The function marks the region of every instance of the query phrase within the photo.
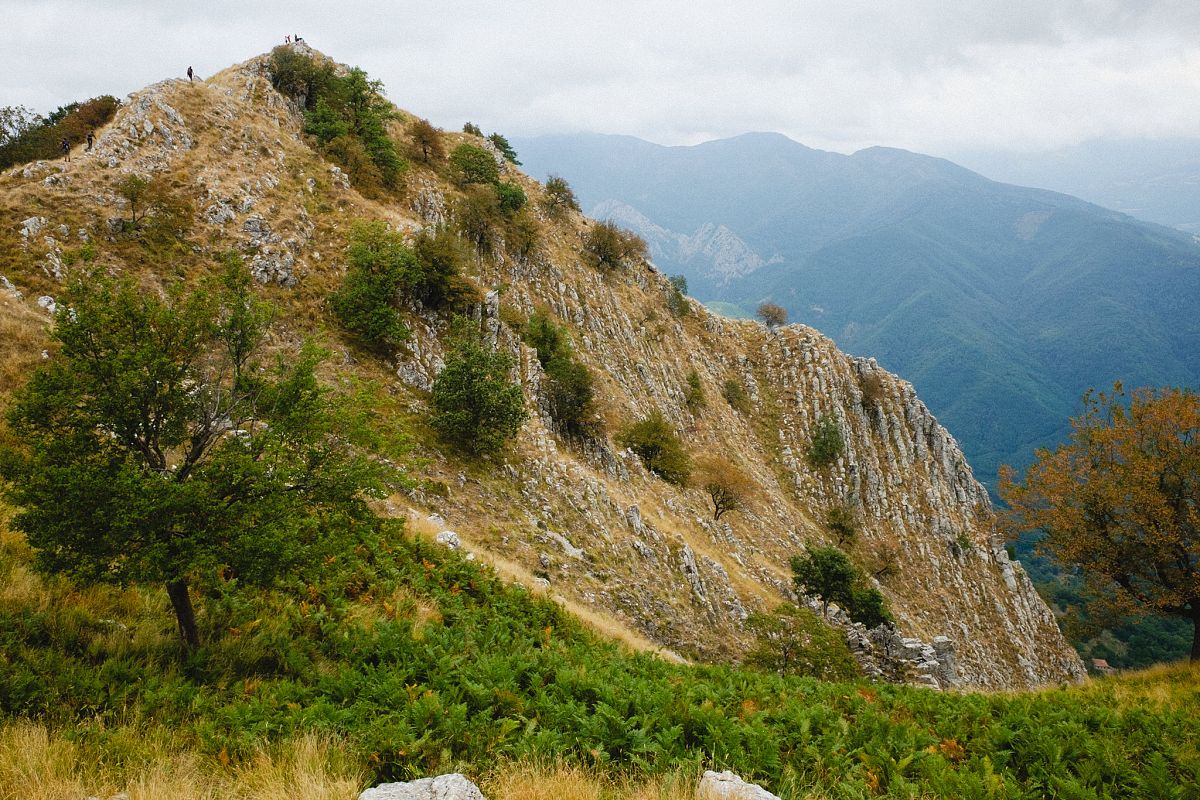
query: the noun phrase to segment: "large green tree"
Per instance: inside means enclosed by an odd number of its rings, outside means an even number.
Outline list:
[[[58,349],[16,394],[7,416],[12,435],[0,454],[0,472],[8,498],[19,508],[13,523],[26,534],[42,571],[70,576],[82,583],[158,583],[165,584],[184,644],[191,648],[200,642],[189,586],[213,587],[219,575],[248,585],[265,585],[312,564],[335,549],[357,524],[374,520],[363,498],[382,489],[374,469],[351,454],[337,433],[337,420],[314,372],[320,356],[312,346],[271,359],[262,352],[272,312],[254,297],[243,265],[230,258],[220,279],[205,289],[162,296],[127,277],[115,280],[96,274],[77,279],[64,296],[53,333]]]
[[[1044,533],[1039,546],[1062,564],[1075,568],[1097,589],[1128,608],[1139,606],[1193,622],[1192,661],[1200,661],[1200,395],[1179,389],[1138,389],[1128,395],[1119,383],[1111,393],[1088,392],[1083,398],[1084,412],[1073,420],[1069,441],[1052,451],[1043,448],[1021,482],[1009,467],[1001,471],[1000,491],[1009,508],[1006,518],[1013,533],[1034,530]]]

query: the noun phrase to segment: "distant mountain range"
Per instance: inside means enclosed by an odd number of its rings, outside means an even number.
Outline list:
[[[992,486],[1000,463],[1025,464],[1036,446],[1051,445],[1063,436],[1083,390],[1121,380],[1130,385],[1200,384],[1200,246],[1192,234],[1144,222],[1061,193],[998,183],[946,160],[878,146],[848,156],[811,149],[780,135],[755,133],[688,147],[664,147],[630,137],[587,134],[513,140],[531,175],[561,174],[574,186],[586,211],[617,220],[645,236],[660,269],[687,277],[692,295],[728,313],[749,314],[765,299],[787,307],[790,320],[817,327],[849,352],[876,357],[885,367],[911,380],[943,423],[959,438],[980,479]]]
[[[1062,149],[1038,153],[967,151],[954,154],[955,160],[994,179],[1064,192],[1144,220],[1174,227],[1200,235],[1200,139],[1137,140],[1097,140]]]

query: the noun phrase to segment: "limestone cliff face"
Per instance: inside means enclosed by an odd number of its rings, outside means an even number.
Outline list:
[[[832,541],[822,521],[834,505],[850,505],[863,525],[850,554],[877,579],[897,619],[899,632],[880,638],[842,622],[857,649],[906,658],[917,678],[944,686],[1014,688],[1079,678],[1083,668],[1019,565],[1009,561],[996,535],[989,501],[955,443],[906,384],[869,361],[845,355],[816,330],[791,325],[772,332],[755,323],[720,318],[693,303],[686,317],[668,313],[666,280],[647,263],[605,276],[585,265],[578,250],[587,219],[575,216],[562,222],[542,217],[542,246],[531,258],[513,258],[501,246],[480,259],[473,278],[486,297],[475,312],[497,346],[514,352],[532,415],[508,454],[491,464],[470,464],[430,449],[421,471],[425,488],[389,500],[388,508],[415,520],[417,531],[454,531],[465,546],[520,581],[541,586],[603,627],[618,627],[685,658],[737,658],[748,642],[742,623],[748,613],[794,597],[786,562],[806,544]],[[112,186],[126,172],[163,176],[194,209],[190,246],[171,274],[194,274],[217,252],[236,249],[286,313],[287,340],[321,329],[321,301],[341,280],[346,229],[352,219],[376,217],[406,231],[453,221],[454,189],[432,170],[411,169],[403,197],[377,201],[359,196],[338,168],[323,161],[303,140],[300,111],[270,88],[261,56],[196,85],[169,80],[134,94],[99,138],[98,149],[67,164],[32,164],[0,175],[0,243],[10,248],[0,312],[16,320],[41,314],[31,298],[52,295],[78,261],[80,242],[92,243],[95,264],[115,270],[141,268],[111,238],[109,220],[123,211]],[[715,522],[703,491],[667,485],[612,443],[611,433],[657,407],[680,431],[693,454],[720,453],[753,477],[757,489],[747,508]],[[534,310],[547,311],[571,326],[580,358],[593,369],[608,435],[569,443],[555,433],[546,410],[541,366],[514,330]],[[446,320],[413,308],[412,338],[394,364],[369,363],[328,333],[335,372],[385,378],[417,413],[442,362]],[[813,469],[804,456],[820,416],[834,416],[847,446],[832,465]],[[688,373],[698,373],[708,402],[693,417],[684,401]],[[721,396],[729,379],[746,387],[751,408],[736,411]],[[503,164],[508,179],[520,182],[536,205],[540,185]],[[452,144],[474,137],[446,134]]]

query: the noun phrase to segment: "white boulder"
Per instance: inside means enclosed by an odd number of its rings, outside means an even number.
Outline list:
[[[413,781],[382,784],[365,790],[359,796],[359,800],[486,800],[476,785],[461,774],[454,773],[431,778],[426,778]]]
[[[780,798],[757,785],[745,782],[733,772],[727,771],[719,773],[711,771],[705,771],[697,790],[697,800],[780,800]]]

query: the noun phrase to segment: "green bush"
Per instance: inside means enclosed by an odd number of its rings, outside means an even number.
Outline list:
[[[369,78],[363,70],[354,68],[344,75],[338,75],[329,62],[320,62],[289,47],[278,47],[272,52],[269,69],[273,85],[282,93],[304,103],[305,109],[305,132],[314,138],[324,154],[339,164],[357,188],[364,192],[395,191],[401,188],[403,174],[407,166],[387,132],[387,123],[396,116],[390,104],[384,99],[382,82]]]
[[[872,628],[892,620],[886,609],[883,596],[877,589],[873,588],[844,552],[836,547],[806,547],[805,555],[793,557],[790,563],[795,584],[799,590],[822,601],[823,613],[827,613],[829,603],[835,603],[850,615],[851,619]]]
[[[515,165],[520,166],[521,162],[517,159],[517,154],[507,139],[502,135],[498,133],[493,133],[487,138],[497,149],[506,160]]]
[[[463,143],[454,148],[449,157],[451,176],[458,186],[463,187],[473,184],[497,184],[499,180],[499,168],[492,153],[485,149],[474,145]]]
[[[676,317],[686,316],[691,310],[686,298],[688,287],[686,278],[682,275],[677,275],[669,277],[669,285],[667,299],[668,310]]]
[[[861,674],[843,634],[818,618],[811,610],[784,603],[771,613],[753,613],[746,619],[746,626],[755,637],[755,645],[748,653],[745,660],[747,665],[786,675],[804,675],[826,680],[852,680]]]
[[[525,208],[513,215],[504,228],[504,242],[509,255],[521,261],[527,261],[532,258],[540,246],[542,237],[541,227],[536,218]]]
[[[340,288],[330,296],[329,305],[340,325],[368,349],[385,356],[392,354],[399,343],[408,337],[409,331],[397,306],[399,292],[413,274],[418,272],[418,261],[399,233],[388,229],[383,222],[359,222],[352,227],[346,254],[349,269]]]
[[[482,138],[483,136],[482,130],[476,125],[469,121],[464,123],[462,130],[464,133],[476,136]]]
[[[845,446],[842,434],[835,417],[830,414],[824,414],[819,418],[810,442],[807,454],[809,463],[814,467],[824,467],[836,461],[844,452]]]
[[[319,62],[311,57],[290,47],[281,45],[273,49],[268,66],[268,70],[272,84],[279,92],[302,103],[306,109],[313,109],[326,86],[335,76],[333,64],[326,61]]]
[[[700,377],[697,371],[693,369],[689,373],[686,379],[685,400],[685,405],[691,414],[695,415],[706,406],[706,400]]]
[[[474,456],[496,454],[518,432],[526,417],[522,388],[509,377],[516,362],[512,355],[491,349],[465,319],[456,323],[455,344],[445,357],[445,365],[434,382],[431,399],[432,413],[430,423],[442,440]]]
[[[633,424],[621,432],[617,438],[618,444],[631,450],[637,455],[647,469],[667,482],[681,486],[686,484],[692,469],[691,460],[674,430],[660,411],[656,408],[643,420]]]
[[[742,414],[749,414],[752,410],[752,404],[751,399],[744,386],[740,381],[734,378],[729,378],[724,383],[722,387],[722,395],[732,408]]]
[[[496,187],[500,211],[507,216],[512,216],[527,204],[527,195],[519,185],[511,182],[499,182]]]
[[[566,327],[557,325],[542,313],[535,313],[529,320],[525,329],[525,340],[536,352],[547,378],[546,393],[552,418],[565,433],[578,435],[590,433],[593,413],[594,383],[590,370],[576,359]]]
[[[490,185],[469,185],[463,190],[462,195],[453,203],[453,218],[459,232],[466,241],[472,245],[479,257],[490,254],[501,240],[504,230],[504,218],[500,208],[499,199],[494,187]]]
[[[468,262],[469,256],[461,238],[447,227],[422,230],[415,238],[413,245],[416,258],[416,269],[405,277],[404,288],[414,298],[429,308],[438,309],[460,306],[478,298],[478,292],[463,276]]]

